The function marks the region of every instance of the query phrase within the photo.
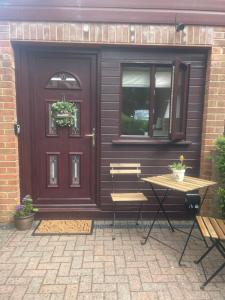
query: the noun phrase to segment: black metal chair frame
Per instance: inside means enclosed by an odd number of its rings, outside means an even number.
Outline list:
[[[213,249],[215,248],[215,246],[225,260],[225,248],[220,239],[216,239],[210,238],[212,244],[213,245],[209,246],[208,245],[205,238],[202,234],[200,229],[199,226],[198,227],[200,232],[202,236],[202,238],[205,243],[207,247],[207,249],[205,253],[197,260],[193,262],[197,264],[201,263],[203,270],[206,280],[200,288],[203,289],[225,266],[225,262],[208,278],[207,279],[206,273],[204,267],[201,262]],[[179,265],[181,265],[182,260],[189,241],[191,237],[193,237],[192,233],[196,224],[198,225],[198,224],[196,220],[196,215],[195,217],[186,241],[182,252],[179,261]],[[196,213],[197,216],[200,212],[201,208],[204,203],[205,199],[208,189],[208,187],[207,187],[201,202],[199,206],[198,213]]]
[[[211,239],[212,244],[200,258],[197,261],[193,261],[197,264],[199,264],[216,246],[217,249],[225,260],[225,247],[223,245],[221,240],[217,239]],[[199,288],[203,289],[225,266],[225,261],[224,261],[218,269],[208,278],[207,278],[205,270],[203,266],[202,264],[203,271],[206,279],[206,280],[202,286]]]
[[[115,226],[116,220],[117,206],[118,208],[117,202],[114,202],[113,219],[112,227],[113,229],[112,240],[115,240]],[[142,213],[143,203],[144,202],[140,201],[139,210],[138,208],[136,223],[137,227],[139,224],[139,220],[140,218],[142,222]],[[119,176],[117,173],[117,175],[113,175],[112,173],[112,186],[113,184],[112,188],[114,193],[115,187],[115,182],[114,177]],[[138,174],[135,175],[137,176],[138,180],[140,179],[140,175]],[[137,167],[137,170],[141,169],[139,168],[141,167]],[[123,202],[123,203],[125,202],[121,201],[119,202]],[[129,177],[131,175],[130,173]]]
[[[216,246],[217,249],[223,257],[225,260],[225,248],[223,245],[221,240],[220,239],[216,239],[210,238],[212,245],[207,247],[207,249],[205,252],[198,260],[194,261],[195,264],[199,264]],[[208,279],[203,265],[202,266],[205,278],[206,278],[206,280],[202,286],[199,288],[203,289],[225,266],[225,261]],[[191,229],[189,233],[183,250],[179,260],[179,265],[180,265],[186,249],[191,236],[192,236],[192,232],[194,228],[196,223],[198,224],[195,219],[194,221],[191,228]],[[199,229],[200,233],[201,233],[200,227]]]

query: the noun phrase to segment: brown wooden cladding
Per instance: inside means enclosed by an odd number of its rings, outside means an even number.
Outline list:
[[[16,6],[14,5],[22,6],[41,7],[39,6],[62,7],[67,7],[100,8],[121,8],[144,9],[165,9],[169,10],[172,9],[176,10],[211,11],[221,11],[225,12],[224,2],[220,0],[213,0],[215,1],[207,0],[191,1],[187,2],[176,0],[171,1],[165,0],[161,0],[157,1],[153,0],[123,0],[125,1],[117,0],[82,0],[78,1],[70,0],[48,0],[44,1],[36,0],[2,0],[0,4],[7,6]]]
[[[2,0],[0,3],[0,20],[34,21],[83,22],[107,22],[130,23],[172,24],[175,24],[175,20],[188,24],[211,25],[225,25],[225,8],[224,1],[219,0],[181,1],[176,0],[172,1],[166,0],[155,1],[151,0],[140,0],[142,1],[130,0],[123,1],[117,0],[82,0],[78,1],[68,0],[48,0],[44,1],[34,0]]]
[[[110,196],[113,186],[111,177],[109,173],[109,164],[118,162],[123,163],[140,162],[142,167],[142,176],[153,176],[168,173],[168,165],[179,157],[180,154],[184,154],[186,160],[186,164],[193,168],[188,170],[188,176],[199,176],[201,136],[204,90],[206,66],[206,53],[200,53],[193,50],[180,50],[168,51],[168,49],[148,49],[148,50],[117,48],[118,49],[104,48],[101,52],[101,60],[100,64],[101,70],[101,187],[100,196],[101,208],[109,211],[112,207]],[[187,133],[186,139],[192,143],[185,145],[179,144],[155,145],[140,145],[113,144],[112,141],[119,139],[120,103],[120,78],[121,74],[120,63],[133,63],[138,62],[155,63],[160,62],[171,63],[177,58],[191,64],[190,79],[190,86],[188,108]],[[157,206],[152,196],[152,193],[148,184],[141,182],[134,176],[121,176],[115,179],[114,192],[138,192],[143,191],[146,195],[150,197],[150,202],[144,206],[146,211],[156,210]],[[183,197],[182,193],[171,192],[165,208],[175,217],[179,217],[185,213]],[[159,194],[162,195],[162,189],[159,187]]]

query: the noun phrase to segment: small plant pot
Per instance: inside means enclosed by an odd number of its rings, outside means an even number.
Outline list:
[[[177,170],[173,169],[172,172],[173,170],[173,174],[172,174],[174,179],[178,182],[182,182],[184,180],[185,170],[186,169],[181,170]]]
[[[34,219],[34,215],[36,214],[31,214],[29,215],[24,217],[20,217],[16,216],[14,218],[15,226],[17,229],[22,231],[23,230],[27,230],[31,229]]]

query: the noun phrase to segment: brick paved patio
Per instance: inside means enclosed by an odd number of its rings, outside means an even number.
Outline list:
[[[192,240],[185,259],[186,267],[179,267],[177,261],[179,254],[150,238],[145,246],[140,245],[140,240],[143,233],[135,228],[116,228],[116,241],[111,240],[112,229],[107,226],[108,222],[102,222],[98,221],[92,235],[84,236],[31,236],[32,231],[22,232],[17,231],[13,228],[0,227],[0,299],[26,299],[52,299],[70,299],[122,299],[127,300],[132,299],[136,300],[153,299],[167,300],[174,299],[225,299],[225,271],[219,276],[202,292],[199,287],[205,278],[200,265],[196,266],[192,262],[204,249],[204,244],[197,240]],[[178,232],[172,233],[162,225],[162,228],[155,228],[153,232],[154,236],[159,238],[179,249],[183,246],[185,236]],[[210,259],[207,264],[207,271],[213,270],[221,258],[216,252],[210,255]]]

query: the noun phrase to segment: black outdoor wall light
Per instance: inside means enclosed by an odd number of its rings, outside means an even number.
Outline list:
[[[185,26],[185,24],[181,23],[179,23],[175,25],[176,31],[176,32],[180,32],[180,31],[184,30]]]

